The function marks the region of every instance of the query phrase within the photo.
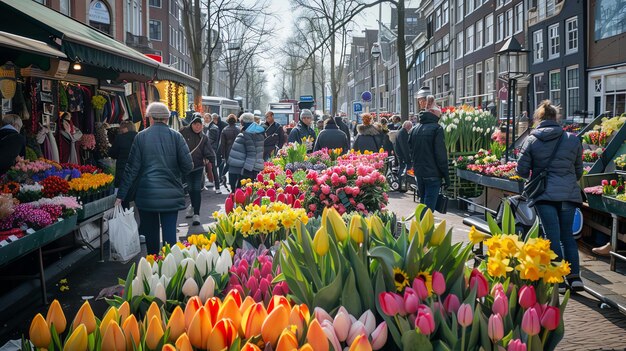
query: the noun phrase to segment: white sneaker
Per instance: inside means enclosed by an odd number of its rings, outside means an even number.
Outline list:
[[[191,218],[193,215],[193,208],[190,204],[189,207],[186,209],[186,213],[185,218]]]
[[[221,189],[219,188],[215,188],[215,194],[221,194]]]
[[[200,225],[200,219],[199,215],[193,215],[192,225]]]
[[[209,181],[208,181],[206,182],[205,183],[205,187],[213,187],[214,185],[214,183]]]

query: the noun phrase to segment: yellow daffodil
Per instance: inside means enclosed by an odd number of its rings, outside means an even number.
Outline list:
[[[472,245],[473,245],[477,244],[492,236],[488,234],[479,231],[474,227],[476,226],[472,226],[469,232],[469,241],[470,241]]]
[[[505,277],[507,273],[513,271],[513,268],[509,266],[510,260],[502,257],[501,256],[499,251],[495,256],[489,258],[487,264],[487,272],[491,277],[496,278]]]

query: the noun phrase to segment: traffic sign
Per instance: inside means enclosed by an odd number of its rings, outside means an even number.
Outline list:
[[[303,102],[313,102],[314,100],[313,96],[311,95],[306,95],[304,96],[300,96],[300,100],[298,101]]]
[[[363,111],[363,107],[362,103],[358,102],[353,102],[353,112],[356,114],[361,113]]]
[[[372,96],[371,92],[367,91],[364,91],[361,95],[361,99],[366,102],[368,102],[372,100]]]

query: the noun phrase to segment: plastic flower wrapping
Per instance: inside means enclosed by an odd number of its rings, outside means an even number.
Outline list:
[[[83,134],[83,135],[79,142],[80,143],[80,147],[84,150],[94,150],[96,146],[96,140],[94,135],[92,134]]]

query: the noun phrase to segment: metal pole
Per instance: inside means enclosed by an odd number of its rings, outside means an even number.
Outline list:
[[[515,78],[511,78],[511,85],[512,99],[511,103],[512,117],[512,143],[513,153],[515,153],[516,133],[516,111],[515,107],[516,99],[516,85],[517,79]]]
[[[376,104],[376,116],[377,116],[376,120],[379,121],[380,116],[379,115],[379,94],[378,75],[378,58],[377,56],[375,63],[375,76],[376,96],[375,100]]]
[[[508,88],[507,107],[506,128],[505,143],[506,147],[505,148],[505,162],[509,162],[509,158],[510,134],[510,126],[511,112],[512,98],[513,94],[511,92],[511,88],[512,80],[513,79],[509,78],[507,84],[508,82]]]

